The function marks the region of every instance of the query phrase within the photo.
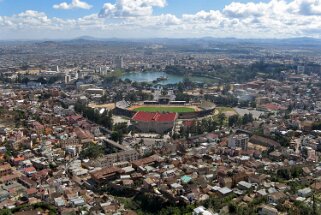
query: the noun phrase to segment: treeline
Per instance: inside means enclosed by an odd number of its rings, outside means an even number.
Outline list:
[[[50,204],[45,202],[37,202],[39,203],[31,204],[26,204],[15,207],[11,209],[1,209],[0,211],[0,215],[10,215],[15,214],[19,212],[26,212],[23,214],[29,214],[28,211],[30,211],[34,212],[38,209],[40,209],[47,212],[45,213],[49,215],[54,215],[58,214],[58,212],[57,208]]]
[[[238,82],[239,83],[246,82],[254,79],[257,75],[267,78],[275,79],[279,80],[283,80],[284,76],[281,72],[288,69],[291,69],[291,65],[287,65],[274,63],[266,63],[262,60],[249,65],[235,65],[231,66],[215,65],[204,66],[204,67],[193,70],[184,66],[176,65],[167,66],[164,71],[165,72],[171,74],[180,75],[184,75],[188,74],[191,75],[195,75],[202,74],[202,76],[212,77],[217,79],[224,83]]]
[[[38,82],[42,84],[53,84],[58,81],[62,79],[60,78],[55,76],[55,77],[46,78],[42,77],[37,78],[39,79],[33,80],[32,80],[27,77],[22,77],[19,73],[16,79],[16,83],[21,83],[26,84],[31,81]]]
[[[212,118],[205,118],[197,122],[196,120],[192,122],[192,125],[187,127],[181,126],[179,133],[174,133],[172,137],[174,138],[172,139],[184,138],[182,137],[188,138],[189,136],[189,134],[199,135],[204,133],[205,132],[212,132],[216,130],[220,124],[219,120]]]
[[[101,115],[99,112],[99,111],[89,107],[82,103],[78,101],[74,106],[75,111],[80,114],[84,117],[93,122],[103,126],[109,129],[111,129],[113,125],[112,114],[112,112],[110,111],[105,110]]]
[[[236,114],[229,117],[228,118],[228,123],[229,127],[231,127],[245,125],[248,123],[253,122],[254,120],[252,113],[248,113],[250,114],[245,114],[241,117],[242,116],[236,115]]]
[[[192,97],[190,95],[183,93],[178,92],[176,95],[176,99],[174,100],[179,101],[183,101],[190,102],[190,101]]]
[[[176,75],[184,75],[191,71],[190,69],[185,67],[185,66],[178,65],[172,66],[174,65],[169,65],[168,67],[167,65],[164,71],[166,73]]]
[[[129,132],[128,126],[126,122],[120,122],[122,123],[117,123],[113,125],[113,127],[112,132],[110,137],[113,141],[118,142],[120,143],[118,144],[122,144],[124,138],[124,134],[128,134]]]
[[[277,177],[278,177],[284,180],[288,180],[300,177],[301,175],[302,177],[303,172],[302,168],[298,167],[293,167],[291,168],[286,168],[277,170]]]
[[[204,96],[206,100],[210,101],[214,103],[219,106],[221,106],[234,107],[238,105],[238,99],[235,97],[231,95],[221,96],[223,95],[217,96],[209,94],[205,94]]]
[[[152,100],[153,96],[151,94],[145,93],[140,90],[139,91],[135,91],[127,92],[127,94],[125,96],[125,100],[128,101],[135,102],[137,101]]]

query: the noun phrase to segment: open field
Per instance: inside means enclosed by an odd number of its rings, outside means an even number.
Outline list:
[[[215,111],[215,115],[216,115],[220,113],[224,113],[226,117],[233,116],[231,115],[236,115],[237,113],[233,108],[227,107],[216,107]]]
[[[195,108],[191,107],[186,107],[168,106],[141,106],[131,109],[135,111],[153,112],[169,112],[182,113],[191,112],[195,112]]]
[[[92,108],[104,108],[108,110],[111,110],[115,108],[115,103],[101,104],[90,103],[88,106]]]

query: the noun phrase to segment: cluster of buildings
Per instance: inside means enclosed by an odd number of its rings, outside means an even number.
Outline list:
[[[171,203],[182,203],[193,206],[191,214],[230,214],[228,204],[221,204],[219,209],[208,203],[220,199],[227,199],[239,208],[250,205],[260,214],[287,214],[291,211],[300,209],[297,205],[302,204],[309,208],[321,206],[317,200],[321,195],[321,170],[319,163],[321,144],[321,102],[320,73],[302,65],[296,69],[283,71],[279,80],[256,77],[250,82],[232,85],[226,93],[221,87],[204,84],[202,88],[183,90],[183,94],[190,96],[191,103],[200,104],[206,96],[236,98],[240,107],[232,107],[225,111],[221,124],[211,131],[202,133],[191,132],[180,138],[174,138],[169,131],[186,132],[196,121],[217,120],[219,114],[207,115],[186,120],[179,117],[177,113],[149,113],[141,111],[126,117],[126,112],[120,114],[116,111],[124,111],[131,106],[124,98],[132,93],[141,95],[134,99],[149,104],[175,104],[184,105],[186,101],[176,101],[175,94],[176,89],[172,86],[166,95],[148,86],[132,84],[124,81],[106,84],[102,78],[111,70],[132,68],[138,70],[149,68],[163,69],[168,65],[180,65],[192,68],[204,68],[217,62],[228,65],[240,61],[247,65],[257,60],[258,56],[233,56],[185,53],[169,51],[160,46],[140,48],[136,46],[112,48],[107,54],[102,46],[93,51],[80,52],[76,45],[63,55],[56,49],[62,44],[45,44],[52,51],[50,60],[43,54],[36,59],[32,53],[26,53],[16,66],[11,60],[18,60],[15,54],[1,56],[5,63],[0,69],[5,71],[1,77],[0,98],[0,209],[11,209],[42,202],[52,205],[62,214],[78,213],[103,214],[137,214],[109,192],[111,187],[116,193],[126,191],[133,195],[145,193],[162,198]],[[74,106],[78,103],[94,108],[93,113],[102,115],[106,109],[111,111],[114,125],[122,124],[127,128],[120,142],[112,140],[114,133],[119,131],[91,121],[80,113],[76,113]],[[104,149],[96,156],[84,157],[80,156],[90,146]],[[43,44],[26,44],[25,50],[35,48],[41,53]],[[238,121],[229,126],[229,118],[238,114]],[[153,101],[144,101],[142,93],[155,97]],[[251,114],[253,119],[243,123],[240,119]],[[271,57],[271,61],[283,62],[288,59]],[[48,62],[46,67],[37,68],[40,62]],[[23,49],[18,46],[9,48],[16,51]],[[29,68],[23,68],[24,62],[28,62]],[[41,83],[42,77],[49,83]]]

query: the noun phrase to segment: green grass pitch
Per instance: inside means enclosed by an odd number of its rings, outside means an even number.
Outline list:
[[[178,113],[195,112],[194,108],[184,107],[175,107],[157,106],[142,106],[144,107],[139,107],[134,109],[134,111],[152,112],[165,112]]]

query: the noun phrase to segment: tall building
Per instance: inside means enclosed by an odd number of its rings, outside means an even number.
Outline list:
[[[65,77],[65,84],[68,84],[71,80],[71,76],[68,74],[66,74]]]
[[[300,73],[304,73],[305,71],[305,66],[303,65],[298,65],[297,68],[297,72]]]
[[[121,56],[117,56],[114,61],[114,68],[119,69],[125,68],[124,67],[123,57]]]
[[[58,65],[53,67],[52,66],[52,71],[60,72],[59,71],[59,66]]]
[[[238,148],[238,147],[244,149],[242,150],[247,150],[248,148],[249,136],[246,134],[237,134],[239,135],[234,135],[230,136],[228,142],[228,146],[233,149]]]

